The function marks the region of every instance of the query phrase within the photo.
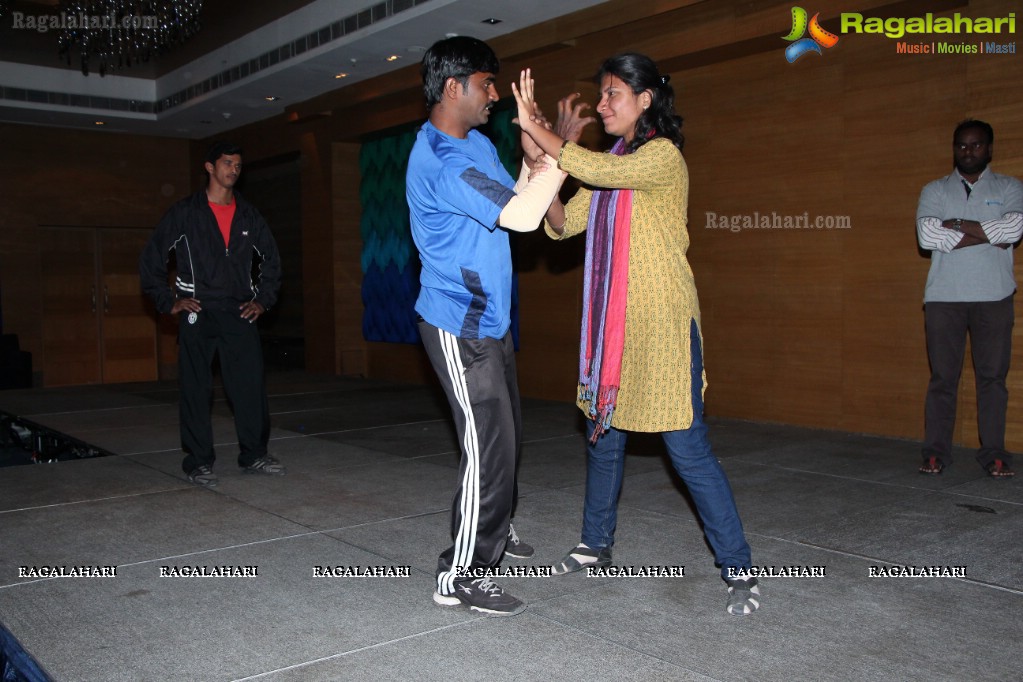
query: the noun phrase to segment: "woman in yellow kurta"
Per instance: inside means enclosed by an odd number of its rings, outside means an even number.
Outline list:
[[[606,60],[597,74],[601,97],[596,109],[607,132],[619,138],[610,153],[591,152],[575,144],[583,127],[594,119],[580,117],[584,105],[572,106],[572,97],[562,100],[557,132],[550,131],[540,115],[519,123],[538,148],[526,143],[526,155],[535,158],[541,149],[556,159],[561,170],[585,183],[566,206],[556,200],[547,214],[547,233],[559,240],[587,231],[578,403],[587,416],[588,470],[581,542],[553,569],[557,575],[610,564],[628,431],[661,433],[672,461],[692,495],[728,590],[727,612],[741,616],[759,607],[759,589],[751,570],[751,557],[727,478],[710,448],[702,418],[704,385],[699,307],[693,275],[686,256],[689,243],[687,228],[688,171],[682,155],[681,118],[675,113],[673,90],[649,57],[624,53]],[[513,91],[527,111],[536,111],[531,74],[525,71]]]

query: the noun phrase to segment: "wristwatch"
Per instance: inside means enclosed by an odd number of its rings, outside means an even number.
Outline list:
[[[952,229],[958,232],[962,233],[962,222],[963,222],[961,218],[954,218],[952,225]]]

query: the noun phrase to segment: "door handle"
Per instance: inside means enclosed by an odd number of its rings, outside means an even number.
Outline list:
[[[104,302],[104,312],[108,313],[110,309],[109,300],[109,295],[108,286],[104,284],[103,288]]]

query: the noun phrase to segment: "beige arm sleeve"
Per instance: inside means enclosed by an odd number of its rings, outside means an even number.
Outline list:
[[[499,217],[498,224],[507,229],[520,232],[536,230],[561,186],[565,175],[557,166],[557,162],[548,155],[545,160],[548,165],[548,169],[535,176],[506,204]],[[522,180],[522,173],[516,187],[518,188]]]
[[[530,170],[525,161],[524,157],[522,162],[519,176],[514,187],[514,191],[516,195],[521,192],[527,184]]]

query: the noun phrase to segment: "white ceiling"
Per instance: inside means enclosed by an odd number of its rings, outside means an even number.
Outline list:
[[[449,34],[470,35],[486,40],[598,4],[605,0],[419,0],[416,5],[191,99],[157,114],[96,108],[96,97],[155,103],[343,19],[384,3],[371,0],[317,0],[163,75],[152,78],[91,74],[84,77],[79,69],[43,65],[55,61],[57,32],[48,33],[54,44],[52,51],[31,64],[0,61],[0,121],[97,130],[96,120],[105,122],[101,130],[194,139],[204,138],[284,112],[285,107],[420,61],[425,48]],[[67,96],[91,96],[87,107]],[[483,22],[492,18],[501,20],[496,25]],[[349,74],[343,79],[334,78],[340,71]],[[386,0],[388,8],[401,0]],[[272,95],[279,99],[269,103],[265,98]],[[33,91],[34,96],[25,95],[21,89]],[[0,20],[10,25],[11,15]],[[391,54],[400,58],[388,63]],[[202,31],[216,31],[207,25]]]

